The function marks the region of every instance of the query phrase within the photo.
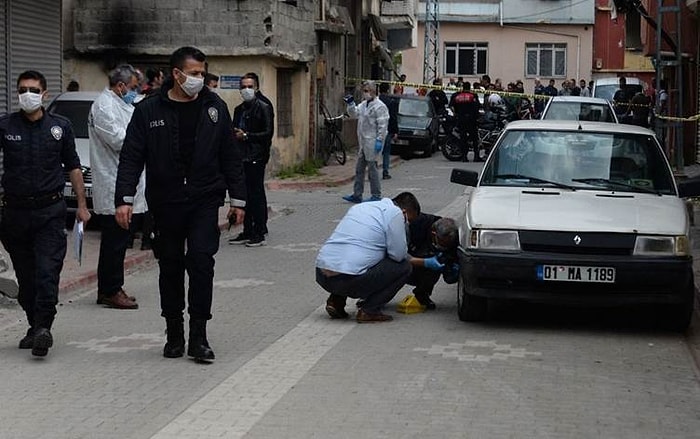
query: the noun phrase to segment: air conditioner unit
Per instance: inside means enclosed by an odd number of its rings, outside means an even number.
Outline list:
[[[603,62],[602,58],[595,58],[594,63],[595,70],[596,69],[602,69],[603,67]]]

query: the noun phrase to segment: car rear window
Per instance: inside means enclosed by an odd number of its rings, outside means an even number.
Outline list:
[[[430,117],[430,107],[429,102],[425,100],[409,99],[400,99],[399,102],[398,112],[400,115],[409,116]]]
[[[609,122],[614,123],[615,121],[609,106],[600,104],[575,102],[552,102],[543,119],[550,120],[573,120],[590,121]]]
[[[52,113],[63,116],[69,119],[73,127],[75,137],[86,139],[88,138],[88,118],[92,102],[93,101],[54,101],[49,110]]]
[[[608,101],[612,100],[614,95],[616,91],[620,89],[619,84],[610,84],[608,85],[596,85],[594,92],[594,97],[607,99]],[[629,90],[629,96],[634,96],[638,92],[642,91],[642,84],[627,84],[625,88]]]

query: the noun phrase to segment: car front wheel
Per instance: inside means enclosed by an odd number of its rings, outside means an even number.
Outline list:
[[[460,320],[468,322],[482,321],[486,319],[488,314],[488,299],[484,297],[480,297],[473,294],[473,282],[469,279],[465,279],[464,275],[460,274],[458,285],[458,315]]]
[[[673,331],[684,332],[691,323],[694,310],[695,300],[695,287],[693,277],[693,273],[691,272],[689,277],[689,281],[684,292],[684,299],[682,303],[677,305],[673,305],[668,308],[664,318],[664,326]]]

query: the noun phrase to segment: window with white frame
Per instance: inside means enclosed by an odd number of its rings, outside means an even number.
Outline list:
[[[554,43],[526,43],[526,76],[531,77],[566,77],[566,57],[567,45]]]
[[[488,55],[488,43],[466,42],[463,43],[445,43],[445,55],[444,59],[445,75],[454,76],[469,76],[482,75],[487,73]]]

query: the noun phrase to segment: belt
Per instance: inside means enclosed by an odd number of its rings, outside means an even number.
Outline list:
[[[35,196],[18,196],[5,193],[3,200],[3,205],[7,207],[27,209],[38,209],[52,205],[63,199],[63,192],[54,192]]]

